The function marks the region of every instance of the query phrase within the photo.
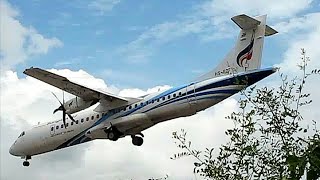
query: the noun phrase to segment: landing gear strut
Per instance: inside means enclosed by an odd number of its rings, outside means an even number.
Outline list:
[[[143,143],[143,138],[139,136],[133,135],[131,136],[132,140],[132,144],[136,146],[141,146]]]
[[[23,162],[23,166],[28,167],[30,164],[31,163],[27,160],[31,159],[31,156],[26,156],[26,160]]]
[[[107,135],[107,138],[113,141],[117,141],[122,134],[116,127],[112,126],[108,129],[104,130]]]

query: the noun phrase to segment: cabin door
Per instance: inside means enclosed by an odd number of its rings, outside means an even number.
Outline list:
[[[197,102],[197,100],[195,90],[195,84],[191,83],[193,84],[188,85],[186,89],[186,93],[188,101],[190,105],[191,109],[196,110]]]
[[[50,133],[52,137],[55,133],[55,125],[54,124],[50,126]]]

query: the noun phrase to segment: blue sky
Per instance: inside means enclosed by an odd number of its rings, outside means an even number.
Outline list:
[[[199,15],[200,7],[207,1],[170,1],[170,4],[159,1],[98,1],[94,2],[74,1],[9,1],[19,12],[18,20],[26,27],[32,27],[45,37],[59,39],[64,45],[60,47],[51,49],[47,54],[31,56],[23,64],[19,64],[16,69],[20,76],[25,67],[36,66],[44,68],[67,69],[75,70],[82,69],[95,76],[104,79],[107,83],[116,85],[120,87],[130,87],[145,88],[163,84],[178,85],[196,77],[214,67],[233,45],[238,32],[238,27],[227,17],[223,17],[223,25],[227,29],[221,29],[213,24],[204,25],[203,29],[187,31],[188,27],[178,24],[190,20],[190,23],[196,23],[193,19],[210,20],[211,16]],[[266,39],[265,44],[263,67],[267,67],[280,62],[281,58],[281,53],[288,45],[279,38],[270,37]],[[286,16],[270,18],[269,24],[273,25],[280,19],[285,21]],[[315,11],[320,7],[312,6],[298,13],[303,13]],[[140,42],[139,38],[148,34],[151,35]],[[110,3],[105,7],[96,7],[104,3]],[[139,41],[134,47],[129,45],[138,40]],[[212,35],[219,36],[214,38],[206,37]],[[185,27],[187,32],[182,32]]]
[[[63,42],[63,47],[52,50],[45,56],[32,57],[27,64],[20,67],[20,72],[25,68],[29,66],[39,66],[45,68],[67,68],[75,70],[83,69],[90,73],[102,78],[110,83],[125,87],[127,86],[143,88],[149,87],[161,84],[172,84],[179,83],[179,81],[193,77],[190,71],[203,68],[197,59],[204,59],[202,63],[208,60],[213,66],[215,62],[210,62],[211,54],[205,53],[212,45],[208,43],[207,45],[201,43],[191,36],[179,39],[175,42],[166,44],[158,47],[153,55],[137,62],[131,62],[129,57],[115,52],[137,38],[140,34],[156,24],[176,20],[180,14],[192,10],[192,2],[175,2],[170,6],[159,2],[139,1],[139,3],[133,2],[120,2],[114,6],[112,10],[105,12],[100,12],[96,10],[92,10],[80,1],[71,3],[63,1],[53,3],[50,1],[39,1],[20,3],[22,2],[12,2],[22,12],[20,18],[25,26],[32,26],[44,35],[48,37],[56,37]],[[111,69],[113,73],[119,74],[124,73],[123,77],[116,77],[108,78]],[[186,8],[177,9],[174,3],[178,3]],[[139,76],[136,81],[132,76]],[[107,69],[108,73],[104,73]]]

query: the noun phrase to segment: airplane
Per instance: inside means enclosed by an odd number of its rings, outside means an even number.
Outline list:
[[[235,45],[216,68],[193,80],[183,85],[143,96],[138,98],[121,97],[117,95],[88,87],[71,81],[67,78],[42,69],[32,67],[24,71],[24,74],[30,76],[76,96],[65,103],[58,100],[61,106],[53,112],[62,111],[62,119],[37,125],[31,129],[22,132],[10,148],[9,152],[11,155],[20,157],[24,159],[23,166],[29,166],[31,157],[37,155],[76,145],[97,139],[106,139],[115,141],[126,136],[131,136],[133,145],[140,146],[143,144],[143,131],[159,123],[181,117],[191,116],[216,104],[263,79],[277,71],[276,67],[261,69],[261,59],[264,40],[264,37],[273,35],[278,32],[266,24],[266,15],[252,17],[242,14],[230,18],[241,29]],[[96,104],[95,108],[91,107]]]

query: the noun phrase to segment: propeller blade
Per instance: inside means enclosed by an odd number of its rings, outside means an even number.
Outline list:
[[[63,111],[63,120],[64,128],[66,128],[66,116],[65,118],[66,113],[64,109]]]
[[[67,114],[69,118],[74,122],[76,121],[73,119],[73,118],[70,114],[66,113],[66,110],[64,106],[65,101],[64,98],[64,91],[62,91],[63,93],[63,103],[59,100],[57,96],[52,92],[51,92],[58,101],[59,102],[61,106],[54,110],[53,113],[56,113],[58,111],[62,111],[63,114],[62,119],[64,126],[65,130],[66,128],[66,116]]]
[[[61,105],[63,105],[56,95],[52,92],[51,92]]]
[[[64,110],[64,106],[61,105],[61,106],[54,110],[53,113],[54,114],[58,111],[63,111]]]
[[[76,122],[72,116],[73,115],[71,115],[67,113],[66,113],[70,119],[74,122]]]
[[[63,97],[63,105],[65,102],[64,95],[64,91],[62,91]]]

